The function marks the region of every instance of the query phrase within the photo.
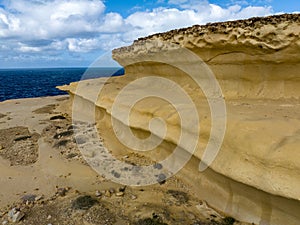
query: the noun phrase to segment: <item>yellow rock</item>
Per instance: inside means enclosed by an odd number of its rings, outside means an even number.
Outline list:
[[[103,78],[75,83],[58,88],[69,92],[74,102],[73,115],[85,118],[96,118],[107,147],[111,150],[133,151],[132,147],[150,148],[158,140],[164,140],[152,152],[142,152],[158,162],[172,153],[176,146],[181,148],[178,154],[184,156],[185,152],[191,152],[193,157],[178,174],[194,187],[194,191],[212,206],[236,218],[247,222],[261,224],[300,224],[300,154],[298,150],[300,146],[300,41],[300,14],[288,14],[262,18],[255,18],[247,20],[210,24],[206,26],[196,26],[155,35],[137,40],[130,46],[113,50],[113,58],[125,67],[126,74],[121,77],[113,77],[107,80]],[[207,145],[217,148],[221,144],[214,159],[205,172],[199,172],[199,162],[212,152],[206,152]],[[223,137],[214,126],[222,130],[224,117],[226,120],[226,131]],[[225,102],[225,109],[214,107],[214,101]],[[196,74],[201,84],[200,88],[191,74]],[[144,141],[138,145],[136,140],[149,138],[150,142]],[[185,101],[185,97],[180,91],[188,96],[191,101]],[[158,117],[165,122],[152,120]],[[213,84],[215,76],[218,85]],[[196,139],[195,152],[192,151]],[[117,122],[112,125],[111,119]]]

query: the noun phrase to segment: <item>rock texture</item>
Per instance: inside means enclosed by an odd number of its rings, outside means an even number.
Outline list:
[[[299,224],[300,220],[298,213],[300,209],[300,153],[298,149],[300,145],[300,98],[300,14],[288,14],[282,15],[238,21],[211,24],[176,30],[139,39],[130,46],[114,50],[112,55],[126,70],[125,76],[107,79],[89,80],[59,88],[68,91],[77,102],[73,110],[96,117],[96,121],[102,131],[107,147],[117,154],[132,150],[116,137],[112,128],[111,119],[118,121],[115,131],[126,139],[131,147],[137,142],[126,128],[130,127],[136,137],[145,139],[151,134],[164,141],[148,154],[156,161],[162,160],[178,146],[182,155],[186,151],[191,152],[188,145],[197,139],[196,149],[191,160],[180,173],[188,183],[193,184],[195,192],[213,206],[239,219],[260,224]],[[204,154],[210,136],[215,134],[212,129],[214,123],[221,125],[214,121],[209,106],[210,99],[223,99],[226,103],[226,132],[223,141],[215,137],[214,143],[222,142],[218,155],[206,171],[199,172],[198,165]],[[166,86],[162,78],[172,81],[188,94],[195,105],[200,123],[200,135],[196,138],[194,114],[189,115],[190,121],[182,125],[182,118],[176,107],[180,107],[186,112],[192,112],[193,107],[188,103],[178,101],[177,86]],[[215,89],[210,87],[206,73],[215,75],[222,92],[215,91],[213,95],[207,95],[203,88]],[[177,100],[173,105],[156,97],[165,89],[172,90]],[[165,136],[161,131],[161,126],[154,124],[149,129],[149,122],[156,117],[164,119],[167,130]],[[199,74],[199,79],[204,85],[201,90],[187,72]],[[162,80],[145,83],[134,82],[153,75]],[[182,130],[189,133],[182,145],[179,138]],[[143,100],[137,101],[132,105],[137,96],[144,96]],[[129,120],[124,116],[129,110],[131,114]],[[185,51],[192,52],[194,56],[189,58]],[[203,70],[199,71],[199,63]],[[117,101],[121,94],[121,101]],[[150,147],[145,144],[144,148]]]
[[[131,63],[133,58],[141,57],[144,54],[162,51],[169,47],[171,43],[190,49],[200,56],[202,60],[208,64],[218,79],[227,98],[238,98],[242,97],[253,98],[267,98],[276,99],[285,97],[290,98],[299,98],[300,94],[299,85],[299,79],[298,66],[300,58],[299,50],[300,46],[299,34],[300,30],[299,23],[300,23],[299,14],[288,14],[263,18],[254,18],[247,20],[211,24],[203,26],[198,25],[188,28],[176,30],[165,33],[155,35],[135,41],[133,45],[114,50],[113,57],[122,65],[127,65]],[[127,72],[137,73],[139,68],[142,72],[144,68],[136,67],[131,68],[127,68]],[[169,45],[163,45],[166,41]]]

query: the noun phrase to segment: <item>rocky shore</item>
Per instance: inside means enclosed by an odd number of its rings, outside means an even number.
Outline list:
[[[181,179],[174,177],[160,184],[146,187],[131,187],[115,183],[96,173],[84,159],[75,142],[76,129],[89,129],[94,125],[82,123],[75,125],[72,120],[68,96],[63,96],[29,99],[11,100],[0,103],[0,130],[1,134],[0,139],[0,224],[12,224],[35,225],[39,224],[66,225],[78,224],[95,225],[150,225],[180,224],[207,225],[212,224],[216,225],[243,224],[228,216],[212,208],[208,203],[197,197]],[[129,154],[125,157],[128,162],[139,164],[149,163],[150,159],[138,154]]]
[[[60,88],[70,93],[73,112],[84,112],[83,118],[96,122],[97,128],[102,135],[104,145],[116,156],[123,156],[132,153],[137,141],[136,137],[150,141],[142,141],[138,147],[149,149],[157,140],[162,142],[151,151],[141,153],[155,162],[161,162],[175,151],[180,156],[162,165],[170,169],[187,184],[198,197],[206,201],[215,208],[245,222],[260,224],[291,224],[295,225],[299,223],[300,200],[299,153],[297,149],[299,145],[300,110],[299,98],[300,94],[299,71],[300,67],[299,42],[300,28],[299,13],[281,15],[237,21],[211,24],[176,30],[139,39],[130,46],[113,50],[113,56],[126,70],[125,76],[107,79],[89,80],[71,84]],[[177,165],[177,158],[186,158],[190,153],[191,158],[180,171],[169,165]],[[199,163],[204,162],[209,167],[204,171],[199,170]],[[124,166],[116,169],[113,174],[120,174]],[[184,95],[179,93],[184,93],[188,96],[189,102],[182,100]],[[164,126],[159,122],[153,118],[161,118],[164,122]],[[121,183],[127,179],[125,177],[117,176]],[[195,150],[191,147],[197,139]],[[199,119],[200,124],[197,130],[198,123],[195,116]],[[187,134],[182,141],[181,134]],[[211,151],[206,151],[208,145]],[[166,134],[162,131],[165,126]],[[215,153],[212,149],[219,149]],[[162,174],[167,177],[168,172]]]

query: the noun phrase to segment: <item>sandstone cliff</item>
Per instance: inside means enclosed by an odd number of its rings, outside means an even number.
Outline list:
[[[299,25],[300,21],[299,14],[288,14],[284,15],[262,18],[254,18],[247,20],[211,24],[203,26],[198,25],[188,28],[176,30],[139,39],[130,46],[117,49],[113,51],[113,57],[122,65],[128,65],[131,60],[149,52],[157,52],[162,51],[164,46],[155,45],[151,45],[151,42],[164,42],[173,43],[191,50],[200,56],[202,60],[208,64],[218,79],[222,86],[223,92],[227,98],[238,98],[242,97],[253,98],[265,98],[276,99],[284,97],[291,98],[299,98],[300,95],[298,66],[300,58],[300,44],[299,35],[300,29]],[[126,71],[137,73],[138,67]]]
[[[300,14],[289,14],[246,20],[211,24],[176,30],[139,39],[130,46],[114,50],[113,56],[126,70],[125,76],[105,79],[81,81],[60,88],[69,92],[78,103],[74,110],[90,109],[89,114],[94,117],[94,106],[96,106],[95,116],[108,148],[117,155],[135,149],[156,147],[151,151],[142,153],[148,155],[168,168],[189,159],[185,152],[191,153],[192,157],[183,170],[175,168],[171,174],[179,172],[189,183],[194,184],[194,191],[214,207],[242,220],[259,224],[298,224],[300,220],[300,153],[298,149],[300,145],[300,35]],[[174,151],[185,160],[179,162],[174,158],[164,164],[164,159]],[[210,168],[200,173],[198,166],[201,159]],[[189,101],[185,101],[179,89],[187,94]],[[152,119],[158,117],[164,121],[164,125]],[[154,145],[158,139],[162,141],[159,145]],[[139,144],[137,139],[147,140]],[[118,122],[112,124],[111,119]]]

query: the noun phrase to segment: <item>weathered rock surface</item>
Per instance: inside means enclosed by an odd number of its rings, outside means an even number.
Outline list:
[[[125,146],[136,146],[136,140],[127,129],[129,126],[137,138],[146,138],[151,134],[164,142],[148,154],[156,161],[162,160],[179,145],[181,154],[186,151],[191,152],[188,145],[198,139],[196,149],[191,160],[180,173],[189,183],[194,185],[194,190],[211,205],[239,219],[260,224],[298,224],[300,220],[299,212],[300,208],[300,153],[298,149],[300,145],[300,72],[300,14],[290,14],[269,17],[197,26],[155,35],[137,40],[131,46],[113,50],[113,56],[126,70],[125,76],[106,79],[89,80],[71,84],[60,88],[69,92],[75,101],[74,110],[90,116],[95,116],[108,148],[117,154],[123,152],[117,149],[131,150]],[[226,106],[226,132],[223,141],[212,130],[213,124],[223,126],[219,120],[212,122],[213,118],[207,101],[224,99]],[[196,106],[201,128],[200,136],[193,128],[195,124],[195,114],[183,114],[191,117],[182,125],[182,118],[177,109],[181,107],[184,112],[192,112],[193,106],[187,102],[181,101],[175,85],[167,86],[162,77],[177,84],[188,95]],[[213,144],[223,142],[216,158],[205,172],[199,172],[198,165],[204,154],[210,135],[215,135]],[[172,105],[161,99],[161,94],[170,89],[176,101]],[[165,122],[167,133],[161,132],[162,128],[159,124],[152,124],[149,129],[149,121],[156,117],[161,117]],[[217,86],[211,85],[207,74],[214,74],[223,93],[214,90]],[[116,132],[129,142],[124,146],[115,136],[112,127],[111,118],[117,121],[114,127]],[[198,75],[203,85],[201,91],[188,72]],[[189,134],[181,144],[180,136],[183,130]],[[203,87],[214,93],[208,96]],[[154,81],[144,79],[150,76],[155,76]],[[147,149],[152,143],[144,143],[143,147]],[[143,96],[142,101],[137,101],[136,96]],[[125,116],[130,111],[130,120]],[[135,82],[138,80],[147,81],[143,83]],[[168,99],[171,94],[167,91]],[[203,70],[199,70],[199,64]]]

